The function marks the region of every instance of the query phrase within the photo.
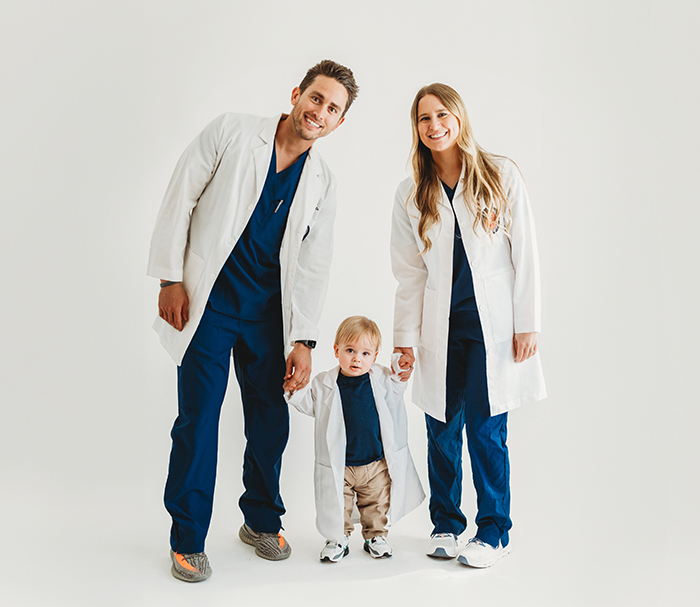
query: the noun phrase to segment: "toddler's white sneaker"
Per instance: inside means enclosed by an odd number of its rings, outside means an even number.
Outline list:
[[[349,554],[349,538],[344,535],[342,543],[338,543],[332,540],[327,540],[325,545],[320,554],[320,560],[323,562],[327,562],[336,563]]]
[[[378,536],[365,541],[364,546],[364,550],[370,554],[374,559],[391,557],[393,553],[391,546],[387,542],[385,537]]]

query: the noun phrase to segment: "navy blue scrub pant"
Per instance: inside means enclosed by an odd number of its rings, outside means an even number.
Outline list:
[[[505,547],[509,541],[508,532],[512,525],[510,515],[509,461],[506,443],[507,431],[507,413],[491,417],[487,390],[486,355],[478,312],[472,309],[453,313],[450,318],[448,348],[446,422],[444,423],[426,415],[428,442],[428,469],[431,494],[429,507],[435,533],[453,533],[459,536],[466,528],[467,521],[460,508],[462,496],[462,455],[463,451],[462,432],[466,431],[467,445],[471,463],[472,475],[477,497],[476,537],[496,548],[500,540]]]
[[[283,396],[282,384],[286,369],[281,318],[270,321],[251,322],[230,317],[215,311],[208,306],[178,370],[178,415],[172,430],[172,448],[165,492],[165,505],[172,518],[171,546],[174,551],[182,553],[202,553],[211,517],[216,473],[219,418],[228,380],[232,350],[235,370],[242,396],[247,444],[244,457],[243,476],[245,491],[239,502],[246,523],[255,531],[277,533],[281,527],[280,517],[285,511],[279,491],[279,481],[282,455],[287,443],[289,431],[288,408]]]

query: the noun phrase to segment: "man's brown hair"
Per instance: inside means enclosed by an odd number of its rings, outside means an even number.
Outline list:
[[[350,69],[331,60],[323,60],[308,70],[305,76],[299,85],[300,92],[303,93],[311,84],[316,77],[320,75],[334,79],[342,85],[346,90],[348,96],[346,106],[343,112],[343,117],[359,93],[359,88]]]

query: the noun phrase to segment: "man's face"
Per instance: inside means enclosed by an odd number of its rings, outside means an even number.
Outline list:
[[[334,345],[335,356],[339,359],[339,365],[342,373],[347,376],[354,377],[362,375],[368,372],[370,368],[375,361],[378,353],[375,345],[367,336],[363,335],[355,339]]]
[[[345,87],[335,79],[320,75],[315,78],[307,89],[302,93],[298,87],[293,90],[291,102],[294,107],[291,113],[292,122],[295,133],[303,140],[312,141],[327,135],[337,128],[345,120],[342,116],[348,97]]]

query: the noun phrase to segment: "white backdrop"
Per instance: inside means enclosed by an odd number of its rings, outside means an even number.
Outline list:
[[[698,196],[689,179],[698,164],[697,4],[689,0],[654,1],[460,0],[440,3],[356,0],[352,3],[129,0],[5,0],[0,7],[0,170],[2,174],[2,349],[1,353],[2,555],[1,601],[9,605],[125,605],[267,603],[348,604],[363,600],[410,605],[454,599],[485,605],[681,605],[698,595],[698,399],[693,379],[698,363]],[[242,519],[236,501],[241,492],[242,416],[234,379],[222,415],[219,479],[214,516],[207,547],[216,575],[206,583],[188,587],[169,576],[168,517],[161,503],[175,403],[175,368],[150,329],[158,286],[144,275],[149,241],[160,201],[179,154],[208,121],[226,110],[268,115],[289,110],[289,96],[309,66],[326,57],[352,67],[362,91],[342,127],[317,145],[338,178],[339,205],[332,276],[314,370],[332,367],[331,337],[338,322],[350,314],[366,314],[378,322],[385,335],[384,364],[390,352],[394,282],[389,266],[389,221],[394,188],[405,175],[410,141],[409,106],[417,89],[428,82],[444,81],[462,92],[479,142],[488,150],[515,158],[526,178],[536,215],[542,266],[544,317],[541,351],[550,398],[510,415],[515,553],[492,570],[479,572],[421,556],[430,528],[426,504],[392,530],[395,558],[375,564],[357,550],[341,565],[323,568],[316,559],[323,540],[313,528],[311,420],[295,414],[282,474],[286,534],[296,552],[288,562],[271,564],[257,559],[234,537]],[[409,402],[413,454],[426,487],[424,421]],[[465,510],[473,521],[474,499],[466,481]]]

